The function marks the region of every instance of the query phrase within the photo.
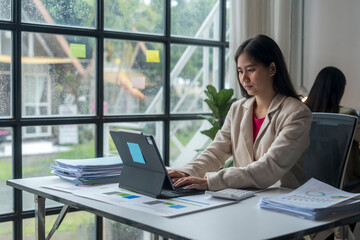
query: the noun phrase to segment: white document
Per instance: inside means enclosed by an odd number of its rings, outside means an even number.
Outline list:
[[[63,181],[61,184],[51,185],[45,185],[41,186],[41,187],[50,189],[60,191],[69,193],[73,193],[74,191],[83,190],[84,188],[88,188],[95,187],[94,185],[76,185],[73,183],[67,181]]]
[[[166,217],[171,217],[188,213],[216,207],[231,204],[237,202],[230,200],[213,198],[204,194],[200,195],[196,195],[167,199],[156,199],[124,189],[119,188],[117,184],[106,184],[108,185],[97,186],[73,192],[74,195],[88,198],[99,201],[105,202],[114,205],[132,209]]]
[[[78,159],[55,159],[55,164],[50,165],[53,174],[58,176],[75,184],[81,185],[100,184],[105,184],[117,182],[122,170],[123,165],[122,161],[120,157],[98,157],[100,158]]]
[[[56,164],[61,167],[66,168],[70,168],[74,170],[81,170],[102,169],[118,167],[122,165],[122,161],[120,157],[101,157],[97,158],[79,159],[55,159]]]
[[[334,205],[343,202],[360,195],[360,194],[356,194],[347,192],[340,190],[313,178],[301,186],[290,193],[284,194],[270,198],[268,199],[272,202],[279,204],[292,205],[295,207],[307,208],[309,209],[326,208]]]
[[[273,197],[263,197],[259,204],[260,207],[266,209],[285,213],[310,219],[318,220],[333,217],[338,215],[355,213],[360,211],[360,203],[358,199],[360,195],[346,192],[314,179],[311,179],[297,189],[289,193]]]

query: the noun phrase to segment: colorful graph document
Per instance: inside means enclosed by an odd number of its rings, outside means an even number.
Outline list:
[[[310,219],[323,219],[329,217],[333,217],[342,214],[355,213],[360,211],[360,200],[359,198],[360,194],[356,194],[350,193],[340,190],[313,178],[292,192],[274,197],[262,198],[259,204],[260,208],[282,212]]]
[[[124,189],[119,188],[117,183],[113,184],[108,184],[85,187],[77,186],[71,186],[70,184],[62,185],[45,185],[41,187],[67,192],[70,192],[75,195],[91,199],[108,203],[117,206],[119,206],[166,217],[172,217],[206,209],[237,203],[237,201],[213,198],[205,194],[167,199],[156,199]]]

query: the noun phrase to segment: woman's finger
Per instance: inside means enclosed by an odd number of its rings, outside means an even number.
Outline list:
[[[168,170],[168,175],[172,178],[180,178],[188,176],[186,173],[180,171],[174,170]]]
[[[178,180],[174,182],[174,187],[182,187],[180,186],[184,185],[184,178],[179,178]]]
[[[180,179],[178,178],[171,178],[172,183],[174,183]]]

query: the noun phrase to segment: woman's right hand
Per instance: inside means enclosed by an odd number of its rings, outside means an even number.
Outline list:
[[[189,176],[190,175],[186,173],[181,171],[176,170],[172,170],[170,169],[169,168],[168,173],[173,183],[180,179],[181,178]]]

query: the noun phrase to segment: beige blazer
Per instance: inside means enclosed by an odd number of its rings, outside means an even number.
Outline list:
[[[193,176],[204,177],[206,174],[208,185],[210,190],[217,190],[225,188],[266,188],[276,183],[286,187],[295,188],[305,182],[306,178],[303,169],[303,158],[308,147],[309,143],[309,134],[312,118],[312,113],[303,103],[291,97],[286,97],[278,93],[274,98],[256,139],[253,144],[253,130],[252,126],[254,98],[246,99],[242,99],[232,104],[222,128],[217,134],[214,140],[208,148],[199,155],[196,159],[177,169],[183,171]],[[234,163],[234,167],[219,170],[227,159],[232,156]]]

